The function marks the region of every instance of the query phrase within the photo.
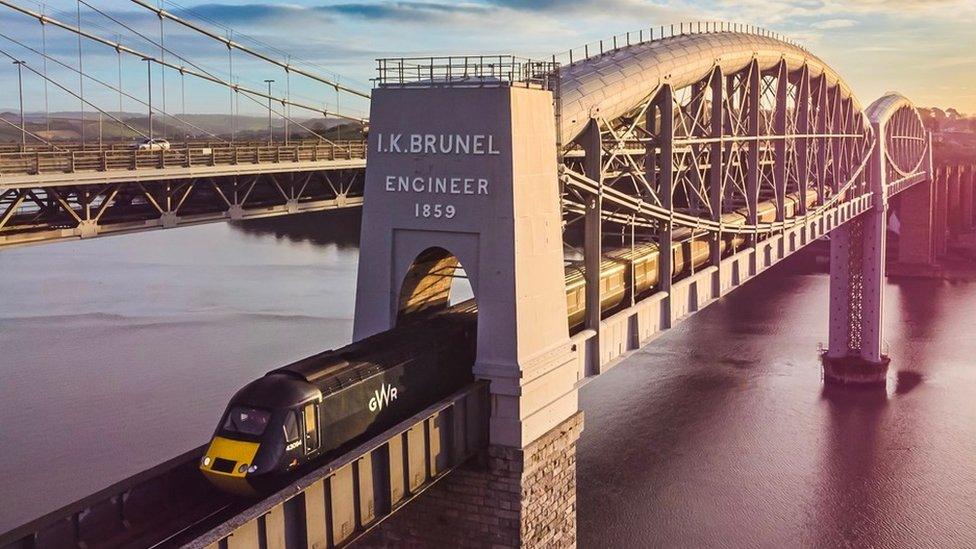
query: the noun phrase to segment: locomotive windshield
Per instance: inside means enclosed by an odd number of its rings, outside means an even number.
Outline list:
[[[298,422],[296,418],[296,412],[292,411],[289,411],[286,416],[283,427],[285,438],[287,442],[293,442],[298,440],[300,436],[298,426]]]
[[[223,426],[224,430],[230,432],[256,436],[263,434],[266,428],[271,416],[270,412],[255,408],[237,406],[231,409]]]

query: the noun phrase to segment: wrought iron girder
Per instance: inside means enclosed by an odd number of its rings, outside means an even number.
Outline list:
[[[668,205],[668,210],[715,223],[732,211],[746,211],[746,225],[758,227],[771,219],[759,219],[758,201],[769,200],[775,204],[776,219],[806,214],[808,191],[815,190],[821,206],[842,189],[851,198],[867,192],[862,169],[873,142],[870,128],[841,82],[829,81],[823,73],[813,78],[806,65],[790,71],[784,62],[764,72],[753,62],[734,74],[723,74],[716,69],[683,89],[670,90],[670,121],[661,120],[660,97],[663,86],[624,117],[614,120],[601,120],[602,188],[619,190],[640,199],[633,204]],[[629,207],[613,202],[606,205],[613,223],[625,218]],[[582,174],[578,153],[566,157],[567,166]],[[787,196],[797,197],[791,209],[787,210]],[[670,180],[663,172],[666,160],[670,170]],[[662,135],[664,127],[671,127],[670,135]],[[643,166],[637,159],[643,149]],[[646,113],[643,123],[639,113]]]

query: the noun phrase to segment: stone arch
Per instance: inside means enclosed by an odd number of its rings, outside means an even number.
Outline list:
[[[451,305],[452,292],[458,271],[463,269],[461,261],[455,254],[441,246],[431,246],[418,254],[403,276],[398,295],[396,319],[398,323],[403,320],[415,315],[444,309]]]

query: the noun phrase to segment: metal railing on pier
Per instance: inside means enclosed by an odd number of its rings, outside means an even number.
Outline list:
[[[553,62],[532,60],[509,55],[482,55],[478,56],[454,56],[377,59],[378,76],[374,80],[378,87],[501,87],[514,86],[535,87],[551,89],[553,76],[557,73],[558,67]]]

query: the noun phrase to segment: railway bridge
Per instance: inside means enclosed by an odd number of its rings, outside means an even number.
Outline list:
[[[882,319],[886,226],[895,203],[901,215],[901,265],[931,265],[935,247],[932,142],[910,100],[892,92],[864,107],[832,67],[799,45],[757,28],[717,23],[698,23],[671,29],[647,29],[543,61],[497,56],[381,59],[371,101],[367,156],[310,160],[301,149],[244,167],[204,159],[205,169],[295,172],[332,166],[361,170],[363,218],[354,335],[357,340],[391,329],[404,317],[446,306],[459,268],[470,281],[478,309],[476,384],[349,451],[259,501],[206,510],[199,521],[165,539],[200,547],[331,547],[349,544],[418,543],[488,546],[572,546],[575,542],[575,445],[585,423],[576,398],[580,388],[671,327],[817,239],[830,237],[831,265],[829,345],[822,357],[826,383],[884,385],[890,358],[883,353]],[[0,541],[18,547],[44,546],[47,539],[85,540],[106,529],[118,534],[138,521],[125,519],[153,479],[141,478],[12,532]],[[134,173],[197,169],[193,146],[169,168],[168,158]],[[166,474],[196,462],[198,453],[166,469]],[[209,181],[212,194],[225,199],[228,187]],[[24,184],[37,185],[47,175],[23,174]],[[566,261],[565,246],[578,247],[580,260]],[[114,209],[108,199],[95,215]],[[63,209],[80,209],[53,196]]]

